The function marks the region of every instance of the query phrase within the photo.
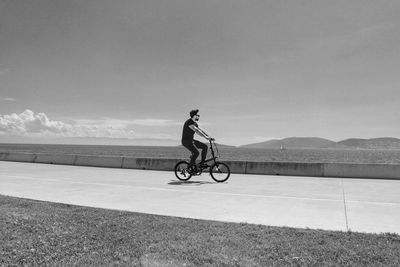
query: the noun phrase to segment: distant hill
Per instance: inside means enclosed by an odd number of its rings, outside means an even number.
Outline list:
[[[218,148],[236,148],[236,146],[228,145],[217,143],[216,144]]]
[[[353,139],[348,139],[338,142],[337,143],[346,147],[349,147],[363,149],[400,149],[400,139],[388,137],[384,137],[386,138],[363,139],[351,138]]]
[[[282,147],[287,148],[328,148],[337,147],[336,142],[326,139],[315,137],[292,137],[279,140],[273,140],[257,143],[241,146],[243,148],[265,148],[278,149]]]
[[[336,142],[326,139],[315,137],[293,137],[277,140],[272,140],[263,142],[240,146],[242,148],[261,148],[280,149],[282,146],[286,149],[293,148],[299,149],[314,148],[344,148],[367,149],[400,149],[400,139],[388,137],[383,138],[363,139],[353,138],[340,141]]]

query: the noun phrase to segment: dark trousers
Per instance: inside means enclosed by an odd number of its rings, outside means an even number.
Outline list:
[[[205,144],[201,142],[196,140],[188,141],[182,140],[182,145],[189,150],[192,154],[190,160],[190,165],[194,165],[198,156],[199,156],[199,152],[197,148],[201,149],[202,150],[201,157],[201,161],[205,161],[206,159],[207,154],[208,150],[208,146]]]

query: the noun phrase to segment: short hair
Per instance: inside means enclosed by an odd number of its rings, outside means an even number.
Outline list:
[[[196,115],[198,115],[196,114],[200,111],[197,109],[192,110],[190,112],[190,116],[191,118]]]

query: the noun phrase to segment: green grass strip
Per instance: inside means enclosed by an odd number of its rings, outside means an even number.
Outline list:
[[[373,234],[274,227],[260,225],[229,223],[171,217],[100,209],[0,196],[0,266],[38,266],[71,265],[86,266],[244,266],[376,266],[400,266],[400,236],[395,234]]]

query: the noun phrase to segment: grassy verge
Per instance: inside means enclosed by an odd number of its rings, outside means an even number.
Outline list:
[[[125,266],[139,265],[146,266],[202,266],[206,265],[231,266],[293,266],[330,265],[353,266],[357,265],[368,266],[389,265],[400,266],[400,236],[393,234],[379,235],[263,226],[259,225],[227,223],[178,218],[90,208],[0,196],[0,266],[20,265],[68,265]]]

